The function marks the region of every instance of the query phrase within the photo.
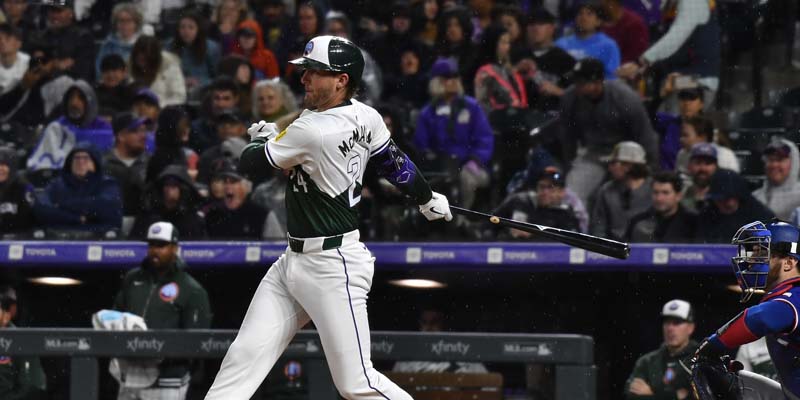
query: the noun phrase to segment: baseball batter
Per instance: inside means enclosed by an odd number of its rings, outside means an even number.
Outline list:
[[[270,168],[291,170],[286,192],[288,249],[271,267],[257,289],[235,340],[229,349],[206,399],[245,400],[250,398],[298,330],[312,319],[317,329],[334,382],[340,394],[347,399],[412,399],[409,395],[373,368],[370,358],[370,334],[366,303],[374,271],[374,258],[359,240],[358,215],[362,177],[369,162],[384,177],[417,202],[423,215],[429,220],[444,219],[449,222],[452,218],[447,198],[433,191],[411,160],[395,146],[381,117],[374,109],[351,98],[357,88],[364,66],[364,60],[359,48],[347,39],[322,35],[308,42],[302,57],[291,62],[305,69],[301,80],[306,91],[304,99],[306,110],[286,128],[280,131],[276,124],[260,121],[249,128],[252,141],[241,154],[240,167],[244,173],[262,173]]]

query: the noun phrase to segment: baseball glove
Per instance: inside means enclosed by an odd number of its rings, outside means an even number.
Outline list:
[[[737,373],[742,369],[742,364],[737,361],[731,359],[729,355],[717,356],[708,356],[696,355],[691,360],[691,383],[694,399],[701,400],[742,400],[743,396],[742,383]]]

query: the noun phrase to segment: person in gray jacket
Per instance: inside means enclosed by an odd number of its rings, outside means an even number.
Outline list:
[[[602,182],[606,172],[602,160],[610,154],[613,146],[622,141],[632,141],[638,143],[645,151],[648,162],[653,169],[658,168],[658,137],[651,124],[640,96],[621,81],[604,81],[604,64],[596,59],[586,58],[576,63],[573,73],[575,84],[568,89],[562,99],[560,118],[562,131],[560,137],[564,164],[572,167],[567,175],[567,188],[575,191],[584,203]]]
[[[603,184],[597,192],[592,210],[590,221],[589,234],[620,240],[624,237],[628,224],[632,217],[648,210],[652,203],[651,177],[646,162],[645,150],[638,143],[630,141],[622,141],[614,147],[611,158],[608,163],[608,170],[612,180]]]
[[[800,182],[798,182],[798,171],[800,171],[800,154],[796,145],[792,142],[779,136],[775,136],[763,152],[763,157],[766,180],[762,187],[753,192],[753,196],[772,210],[779,219],[788,220],[791,216],[793,210],[800,205]]]

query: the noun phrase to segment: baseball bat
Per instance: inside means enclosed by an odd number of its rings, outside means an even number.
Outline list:
[[[547,226],[518,221],[504,218],[489,214],[450,205],[450,207],[453,212],[461,215],[484,218],[496,225],[518,229],[541,237],[550,239],[583,249],[619,259],[627,259],[630,253],[630,246],[626,243],[581,233]]]

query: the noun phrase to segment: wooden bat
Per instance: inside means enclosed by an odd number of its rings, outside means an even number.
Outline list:
[[[562,229],[508,219],[451,205],[450,208],[454,213],[468,216],[484,218],[493,224],[518,229],[529,233],[583,249],[619,259],[627,259],[630,253],[630,246],[626,243],[590,235]]]

